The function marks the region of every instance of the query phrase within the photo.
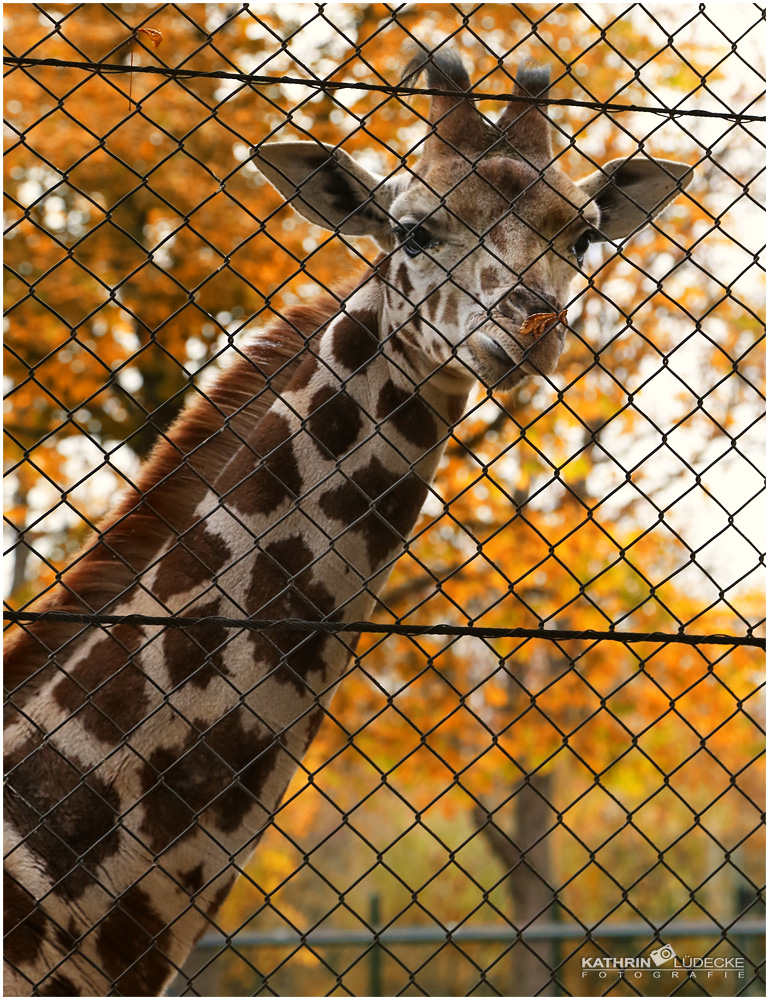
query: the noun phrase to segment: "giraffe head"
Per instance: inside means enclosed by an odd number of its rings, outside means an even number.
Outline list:
[[[458,55],[443,50],[413,63],[406,78],[414,81],[425,67],[429,87],[448,92],[431,98],[430,131],[417,164],[385,179],[374,175],[342,150],[314,142],[267,143],[252,151],[256,164],[272,184],[310,221],[343,234],[373,236],[386,255],[379,266],[383,279],[383,330],[406,339],[431,367],[459,374],[461,382],[477,377],[485,386],[508,391],[528,375],[549,375],[555,370],[567,331],[556,317],[532,334],[526,319],[539,313],[561,314],[568,303],[570,285],[581,269],[590,242],[623,240],[644,226],[687,186],[693,173],[687,164],[651,158],[644,153],[609,162],[575,183],[554,162],[549,119],[527,97],[547,98],[549,68],[528,64],[519,69],[512,96],[495,125],[485,118],[468,96],[472,83]]]

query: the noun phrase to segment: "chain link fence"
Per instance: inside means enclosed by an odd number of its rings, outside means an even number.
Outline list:
[[[5,992],[27,995],[764,995],[763,796],[763,196],[764,8],[751,4],[345,4],[23,4],[6,6],[6,783]]]

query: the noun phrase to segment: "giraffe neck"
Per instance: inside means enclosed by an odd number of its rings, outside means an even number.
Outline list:
[[[122,994],[154,995],[161,991],[219,908],[233,881],[233,865],[245,864],[310,743],[352,653],[352,635],[305,634],[281,625],[256,634],[207,624],[188,630],[126,627],[91,634],[30,702],[5,739],[10,760],[11,894],[36,923],[32,932],[10,937],[5,953],[35,982],[57,965],[56,986],[71,995],[107,993],[113,983]],[[316,353],[303,359],[288,387],[232,456],[197,507],[194,527],[164,549],[116,611],[346,621],[366,618],[418,515],[439,461],[448,427],[460,417],[466,394],[438,376],[424,380],[431,367],[410,341],[408,328],[384,329],[382,288],[371,281],[324,332]],[[45,902],[30,909],[29,898]]]

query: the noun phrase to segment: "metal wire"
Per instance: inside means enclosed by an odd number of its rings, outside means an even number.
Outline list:
[[[533,5],[324,5],[277,11],[250,4],[126,6],[18,4],[6,35],[9,443],[11,594],[4,617],[31,658],[28,671],[7,671],[9,807],[28,824],[5,856],[23,917],[6,922],[6,957],[32,995],[79,995],[81,980],[106,995],[148,995],[152,975],[177,973],[172,995],[582,995],[659,992],[658,982],[594,973],[582,960],[601,956],[652,976],[660,948],[731,962],[736,979],[665,980],[665,992],[763,996],[760,754],[763,718],[760,620],[749,586],[765,562],[750,525],[763,477],[755,430],[761,418],[761,300],[752,287],[763,261],[744,208],[760,209],[762,73],[750,39],[766,10],[746,8],[728,31],[705,3],[668,15],[657,7]],[[264,364],[235,339],[250,324],[276,325],[352,399],[353,383],[319,355],[318,323],[295,319],[311,282],[345,312],[348,300],[326,275],[372,259],[365,245],[299,225],[252,175],[246,150],[298,135],[355,153],[369,145],[382,173],[394,157],[410,179],[413,154],[442,132],[458,163],[454,187],[431,191],[441,211],[474,231],[478,243],[444,271],[438,287],[463,294],[462,270],[479,244],[501,265],[486,223],[458,215],[452,197],[502,140],[484,113],[493,149],[469,153],[448,129],[456,89],[399,85],[394,59],[384,59],[392,34],[433,61],[465,47],[476,64],[467,98],[548,115],[561,148],[547,163],[521,158],[537,175],[501,218],[544,243],[517,277],[527,288],[541,260],[570,261],[557,233],[543,234],[520,207],[533,189],[556,192],[549,170],[582,155],[577,173],[602,166],[609,127],[619,133],[618,152],[686,159],[700,179],[683,193],[688,226],[656,221],[632,245],[614,244],[569,304],[570,339],[580,358],[506,406],[490,391],[475,398],[461,422],[447,430],[451,494],[427,482],[425,516],[382,570],[395,574],[383,595],[355,562],[350,529],[320,533],[385,621],[337,621],[320,592],[299,606],[283,596],[321,565],[326,551],[287,571],[276,601],[255,609],[225,581],[270,547],[235,502],[239,482],[219,489],[218,454],[246,454],[252,467],[280,477],[286,454],[254,445],[248,415],[280,398],[300,427],[328,455],[327,436],[284,395],[295,354]],[[396,484],[372,496],[339,460],[316,490],[342,476],[358,527],[383,523],[401,504]],[[531,51],[555,68],[554,85],[580,97],[512,95],[513,71]],[[263,378],[259,391],[233,400],[198,377],[231,357]],[[332,637],[350,661],[333,681],[303,673],[296,658]],[[192,580],[206,566],[193,598],[174,604],[155,583],[169,555]],[[428,298],[410,290],[409,315],[378,347],[405,378],[409,371],[389,350],[414,316],[440,335]],[[186,521],[157,499],[177,484],[187,493],[213,488],[216,504]],[[170,425],[190,396],[209,409],[205,433],[181,443]],[[239,555],[200,543],[222,509],[245,540]],[[299,775],[277,801],[253,777],[279,757]],[[392,407],[412,429],[439,416],[426,381],[410,380],[421,411]],[[71,581],[98,559],[114,590],[94,602]],[[98,523],[105,471],[128,492],[106,529]],[[125,453],[145,456],[156,441],[166,464],[152,486]],[[245,799],[257,815],[236,846],[221,832]],[[184,923],[207,931],[191,965],[172,937]],[[87,926],[76,922],[82,885],[107,903]],[[371,271],[387,293],[403,294],[386,251]],[[114,855],[147,861],[126,886],[109,866]],[[275,665],[243,686],[229,667],[247,659]],[[174,862],[196,836],[218,863]],[[356,461],[386,425],[380,413],[365,412],[373,431],[348,453]],[[675,342],[652,332],[659,314],[677,322]],[[156,667],[160,647],[181,649],[167,675]],[[138,513],[159,540],[146,557]],[[445,41],[424,44],[427,22],[441,23]],[[433,97],[431,121],[404,102]],[[202,711],[211,683],[219,699],[216,719]],[[286,568],[272,556],[260,565],[265,579]],[[735,500],[722,481],[740,474],[745,485]],[[85,671],[76,657],[90,642],[98,651]],[[417,465],[393,439],[391,448],[417,477]],[[136,594],[151,613],[120,612]],[[665,235],[664,247],[649,255],[642,241]],[[669,406],[653,399],[663,373]],[[151,726],[161,737],[148,748],[140,734]],[[223,909],[223,883],[241,877]],[[160,49],[140,36],[162,28]],[[291,510],[269,524],[285,529]]]
[[[429,96],[454,97],[454,92],[438,87],[411,87],[403,85],[393,86],[360,82],[325,80],[315,77],[303,78],[240,73],[228,71],[203,71],[167,66],[127,65],[102,61],[94,62],[13,56],[4,56],[3,65],[13,68],[33,68],[46,67],[75,69],[96,73],[161,75],[170,80],[218,79],[235,81],[252,86],[268,86],[272,85],[309,87],[322,93],[344,90],[359,90],[383,94],[394,97]],[[549,98],[545,100],[529,95],[524,95],[514,100],[533,106],[549,106],[583,108],[612,114],[628,112],[657,115],[675,119],[683,117],[710,118],[738,122],[766,122],[766,116],[730,111],[714,111],[702,109],[656,108],[640,105],[576,100],[565,98]],[[507,103],[515,99],[509,94],[474,92],[467,97],[471,101],[492,100]]]
[[[291,619],[236,619],[213,615],[204,617],[156,616],[137,614],[108,615],[102,614],[83,614],[61,611],[32,612],[5,611],[3,615],[5,622],[14,623],[49,621],[104,626],[124,624],[156,626],[185,629],[200,626],[216,626],[260,632],[279,626],[306,633],[320,632],[330,634],[352,632],[389,635],[417,636],[436,635],[487,638],[524,638],[543,639],[552,641],[578,639],[634,643],[647,642],[692,645],[706,644],[766,648],[766,639],[752,635],[736,636],[711,633],[704,635],[682,633],[575,630],[558,629],[502,628],[475,626],[459,626],[436,623],[428,625],[393,623],[388,624],[365,621],[338,622]]]

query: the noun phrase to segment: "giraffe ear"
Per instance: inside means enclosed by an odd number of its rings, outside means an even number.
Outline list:
[[[687,164],[674,161],[633,157],[626,159],[612,160],[579,182],[579,186],[591,196],[590,200],[600,209],[600,221],[596,228],[598,237],[615,241],[622,240],[647,224],[687,187],[693,177],[693,168]]]
[[[252,159],[257,167],[271,183],[301,215],[322,228],[349,235],[368,235],[376,237],[391,229],[392,224],[387,211],[392,198],[383,178],[369,172],[343,151],[324,144],[307,141],[265,143],[251,149]]]

